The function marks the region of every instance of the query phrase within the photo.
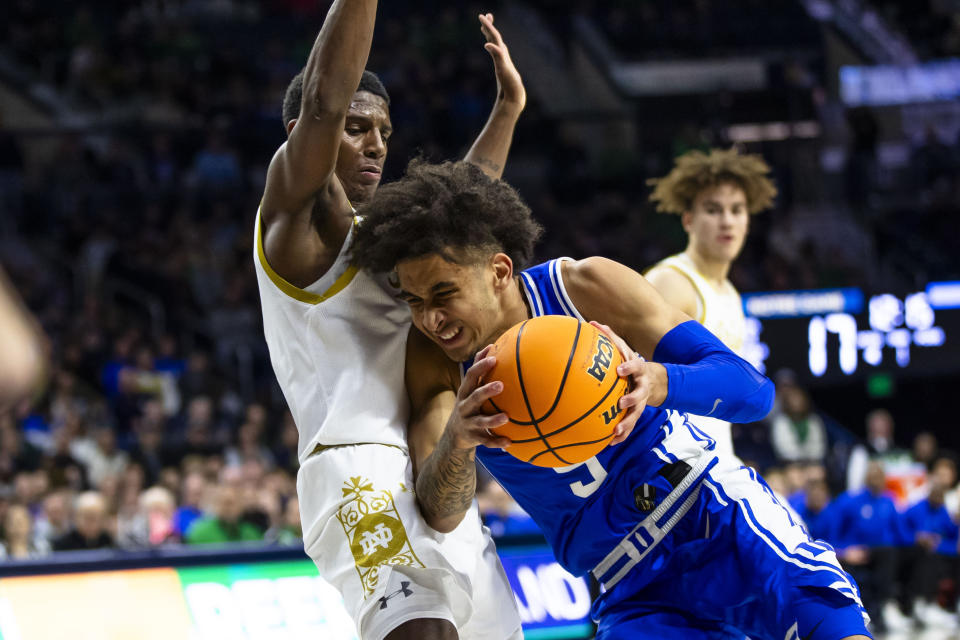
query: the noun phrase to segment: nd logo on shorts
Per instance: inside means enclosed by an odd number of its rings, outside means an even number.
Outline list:
[[[387,565],[401,565],[424,566],[412,550],[391,493],[387,490],[376,490],[370,481],[357,476],[344,483],[343,496],[352,498],[338,510],[337,517],[344,528],[366,596],[371,595],[378,585],[381,566]]]

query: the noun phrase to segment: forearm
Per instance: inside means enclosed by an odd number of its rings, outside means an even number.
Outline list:
[[[368,59],[374,29],[377,6],[377,0],[336,0],[330,9],[310,53],[304,72],[302,115],[316,115],[326,112],[346,112],[352,97],[357,89]]]
[[[727,348],[714,336],[695,321],[687,321],[675,327],[660,340],[654,353],[654,360],[665,367],[667,375],[667,395],[661,407],[736,422],[752,422],[764,418],[773,406],[774,384],[745,361]]]
[[[446,533],[456,528],[471,505],[476,491],[475,447],[459,448],[455,446],[448,432],[445,432],[434,450],[424,462],[416,480],[416,494],[424,518],[430,526],[441,532]]]
[[[501,178],[509,153],[516,124],[522,111],[522,106],[498,98],[486,124],[470,149],[465,156],[464,160],[477,166],[481,169],[491,178],[495,180]]]

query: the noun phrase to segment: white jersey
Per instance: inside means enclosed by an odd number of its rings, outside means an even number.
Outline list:
[[[699,271],[691,258],[686,253],[680,253],[664,259],[652,267],[650,271],[665,268],[671,268],[682,274],[690,281],[697,293],[697,312],[696,319],[735,353],[742,355],[746,332],[746,324],[741,297],[730,281],[726,279],[721,288],[717,288]],[[698,416],[690,416],[692,421],[715,438],[718,449],[733,454],[730,423],[713,418]]]
[[[716,336],[729,348],[739,355],[742,350],[745,338],[746,324],[741,297],[729,280],[724,281],[722,288],[718,289],[699,272],[691,258],[683,252],[664,259],[652,267],[650,271],[666,268],[671,268],[681,273],[690,281],[697,293],[697,315],[695,319]]]
[[[398,300],[386,276],[374,277],[349,264],[349,248],[354,230],[352,226],[333,265],[320,279],[303,289],[290,284],[272,269],[265,256],[258,212],[256,223],[254,257],[263,313],[264,331],[274,371],[299,431],[298,457],[302,464],[317,445],[334,445],[358,443],[379,443],[407,449],[406,432],[409,410],[404,381],[405,350],[410,321],[409,307]]]

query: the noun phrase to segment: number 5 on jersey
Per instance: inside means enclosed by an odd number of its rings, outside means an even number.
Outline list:
[[[600,486],[606,477],[607,472],[596,457],[592,457],[584,462],[565,467],[555,467],[554,471],[561,474],[565,474],[585,466],[587,470],[590,474],[591,480],[585,484],[583,481],[577,481],[569,484],[571,491],[577,496],[581,498],[586,498],[595,492]]]

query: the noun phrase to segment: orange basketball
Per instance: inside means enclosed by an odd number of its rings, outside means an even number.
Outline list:
[[[505,412],[511,421],[493,430],[513,441],[505,450],[516,458],[538,466],[561,467],[583,462],[600,452],[613,437],[613,430],[622,417],[618,402],[627,389],[627,381],[617,376],[616,369],[622,361],[621,354],[612,341],[591,325],[567,316],[548,315],[531,319],[515,325],[500,337],[489,354],[497,357],[497,363],[483,381],[501,380],[505,386],[503,392],[484,403],[483,410],[488,414]]]

